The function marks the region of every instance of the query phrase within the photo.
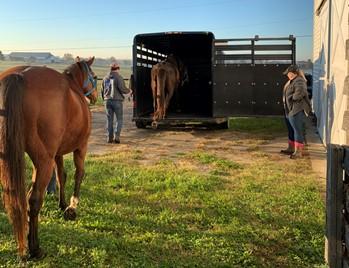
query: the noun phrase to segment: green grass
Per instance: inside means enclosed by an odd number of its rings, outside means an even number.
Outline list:
[[[255,134],[268,134],[273,135],[279,133],[286,133],[286,128],[285,123],[283,118],[278,117],[274,118],[260,117],[250,117],[246,118],[242,117],[238,118],[229,118],[228,125],[230,129]]]
[[[177,156],[181,160],[185,159],[194,166],[198,165],[202,168],[206,168],[208,172],[203,172],[190,168],[178,168],[175,160],[164,159],[153,165],[145,166],[138,165],[140,151],[129,151],[123,153],[89,157],[86,163],[86,177],[82,185],[80,202],[78,210],[78,219],[73,222],[64,221],[55,199],[47,196],[41,213],[39,230],[41,245],[47,252],[47,257],[43,261],[29,263],[30,267],[322,267],[324,251],[324,203],[320,196],[321,189],[306,160],[281,164],[270,160],[267,156],[254,156],[254,162],[250,164],[239,164],[210,153],[197,151]],[[7,218],[1,206],[0,211],[0,267],[16,267],[18,263],[16,257],[16,247]],[[66,158],[69,179],[73,177],[72,158]],[[70,179],[66,189],[69,195],[72,191],[73,183]],[[217,170],[225,172],[211,172]]]

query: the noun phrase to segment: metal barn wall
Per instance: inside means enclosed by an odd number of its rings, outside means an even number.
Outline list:
[[[348,71],[348,64],[346,58],[346,44],[348,37],[348,0],[314,0],[314,10],[313,55],[314,66],[313,69],[313,105],[314,111],[317,117],[317,128],[324,144],[332,143],[341,144],[347,144],[349,141],[347,138],[347,130],[349,130],[349,121],[344,118],[349,118],[348,109],[348,93],[345,86],[345,82]]]

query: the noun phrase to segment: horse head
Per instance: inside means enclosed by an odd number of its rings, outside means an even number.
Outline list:
[[[77,56],[76,62],[66,69],[64,72],[67,75],[77,84],[82,91],[85,97],[87,97],[90,101],[92,105],[97,101],[98,93],[96,89],[97,87],[96,78],[97,78],[91,68],[95,58],[93,56],[87,60],[81,60]]]
[[[181,61],[180,63],[179,69],[181,80],[181,86],[185,85],[184,84],[189,82],[188,70],[186,66],[187,65],[184,65]]]

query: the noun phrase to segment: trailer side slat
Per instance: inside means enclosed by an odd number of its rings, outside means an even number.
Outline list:
[[[215,48],[217,52],[218,51],[233,51],[248,50],[252,50],[253,46],[255,51],[291,51],[292,49],[292,45],[254,45],[256,46],[248,45],[222,45],[216,44]]]
[[[258,60],[292,60],[292,54],[254,54],[256,55],[250,54],[240,54],[230,55],[226,54],[224,55],[216,55],[215,57],[216,61],[231,60],[253,60],[251,59]]]

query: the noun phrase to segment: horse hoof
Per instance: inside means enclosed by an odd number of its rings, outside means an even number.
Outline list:
[[[64,203],[63,204],[59,204],[59,208],[63,211],[65,211],[67,209],[68,205]]]
[[[64,219],[67,220],[75,220],[77,215],[76,214],[76,213],[75,209],[74,209],[70,207],[68,207],[64,212]]]
[[[158,123],[155,121],[154,120],[151,124],[151,126],[153,129],[157,129],[158,127]]]
[[[45,251],[39,248],[40,249],[35,250],[32,252],[30,252],[29,260],[32,260],[37,261],[42,259],[46,257],[46,255]]]

